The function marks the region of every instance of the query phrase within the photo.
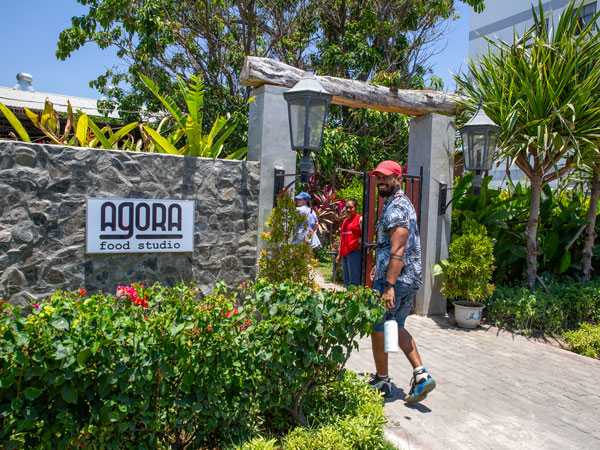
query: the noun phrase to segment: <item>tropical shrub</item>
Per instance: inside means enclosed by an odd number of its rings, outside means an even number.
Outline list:
[[[381,315],[381,307],[370,291],[349,293],[315,292],[290,283],[275,287],[264,280],[230,294],[221,283],[213,293],[203,298],[194,286],[178,285],[172,288],[134,285],[120,287],[116,296],[94,295],[88,298],[83,291],[76,293],[59,292],[32,307],[31,315],[26,316],[17,308],[5,303],[0,306],[0,439],[9,448],[157,448],[213,447],[247,439],[262,432],[269,423],[264,418],[282,416],[285,411],[292,411],[301,418],[303,401],[314,387],[337,380],[357,336],[366,336]]]
[[[553,333],[559,333],[577,328],[583,322],[600,323],[600,280],[594,280],[589,283],[576,282],[572,280],[562,283],[550,280],[546,283],[549,293],[540,286],[532,290],[525,286],[498,286],[493,295],[486,303],[486,316],[494,325],[530,332],[537,331]]]
[[[600,359],[600,325],[594,325],[587,323],[583,323],[578,330],[570,331],[563,334],[564,339],[570,346],[572,350],[577,353],[591,358]]]
[[[248,307],[256,311],[265,319],[253,327],[252,338],[264,343],[269,342],[269,346],[257,346],[254,359],[261,362],[263,372],[269,383],[257,392],[261,402],[266,402],[267,408],[280,405],[303,425],[308,424],[303,408],[303,403],[314,388],[340,379],[343,368],[353,349],[359,348],[354,336],[366,336],[371,334],[374,324],[383,317],[383,308],[379,302],[379,298],[371,289],[362,288],[348,293],[344,291],[315,291],[308,287],[290,283],[274,285],[260,279],[256,285],[254,296],[245,300]]]
[[[350,198],[354,198],[357,202],[357,214],[362,214],[363,209],[362,201],[363,203],[363,190],[364,190],[362,177],[354,176],[348,184],[348,185],[342,188],[336,189],[336,195],[345,205],[345,200]]]
[[[502,128],[498,137],[500,159],[520,168],[528,179],[531,187],[525,236],[526,268],[526,279],[529,287],[533,289],[538,277],[538,229],[542,189],[552,181],[562,179],[588,156],[587,148],[598,147],[598,134],[600,130],[600,96],[595,94],[600,88],[600,36],[596,31],[597,14],[585,26],[581,26],[580,17],[583,4],[571,0],[561,12],[558,22],[554,23],[553,16],[546,17],[543,1],[539,0],[537,6],[531,5],[533,23],[520,37],[514,29],[511,42],[488,40],[488,50],[468,62],[468,72],[454,78],[468,100],[459,102],[471,112],[481,101],[486,114]]]
[[[127,137],[128,141],[122,146],[130,146],[133,139],[129,134],[138,124],[136,121],[119,128],[115,133],[109,125],[100,129],[88,115],[80,111],[75,117],[70,102],[68,102],[67,117],[63,128],[61,124],[60,115],[47,98],[40,116],[25,107],[23,109],[33,125],[45,134],[51,144],[93,148],[118,149],[120,140]],[[17,117],[4,105],[0,102],[0,109],[23,142],[31,142],[29,135]]]
[[[260,278],[265,278],[274,283],[282,282],[287,280],[314,286],[313,272],[312,251],[310,243],[305,240],[299,243],[295,243],[298,235],[298,229],[306,227],[304,215],[296,210],[295,202],[292,196],[287,190],[283,190],[277,198],[277,205],[272,211],[268,221],[269,231],[261,234],[261,238],[265,241],[265,247],[261,252],[258,263],[258,274]]]
[[[450,245],[448,259],[439,263],[441,267],[444,277],[442,292],[446,298],[454,300],[483,301],[488,298],[495,287],[490,283],[494,268],[493,245],[486,232],[484,227],[472,221],[460,236],[454,238]]]
[[[344,377],[340,380],[314,390],[307,400],[307,414],[311,428],[296,428],[281,438],[280,443],[275,439],[268,440],[263,437],[256,438],[246,443],[235,446],[232,450],[270,450],[279,449],[286,450],[333,449],[338,448],[346,450],[355,449],[375,450],[387,448],[383,436],[383,426],[386,422],[384,411],[380,396],[372,389],[368,387],[363,379],[352,372],[345,372]]]
[[[346,372],[344,380],[322,387],[310,398],[311,408],[313,412],[310,422],[313,426],[309,428],[296,428],[283,439],[283,448],[287,450],[306,450],[337,449],[375,450],[384,448],[383,426],[386,422],[384,409],[379,395],[366,385],[365,381],[352,372]]]
[[[463,224],[473,220],[484,225],[494,244],[494,255],[497,262],[494,278],[495,284],[504,283],[510,280],[520,280],[524,278],[526,270],[525,236],[530,188],[520,182],[515,185],[509,184],[505,190],[488,187],[492,177],[484,178],[480,196],[475,196],[472,191],[472,174],[467,174],[455,182],[452,206],[452,235],[462,234]],[[589,202],[584,188],[580,185],[571,185],[570,189],[552,188],[545,186],[542,190],[540,205],[540,219],[538,227],[539,248],[538,253],[538,271],[542,274],[549,274],[555,277],[578,277],[582,271],[581,263],[583,252],[583,230],[587,224],[586,213]],[[600,249],[593,254],[593,264],[596,269],[600,269]],[[600,226],[596,230],[600,234]]]
[[[177,448],[204,443],[212,445],[222,440],[224,436],[238,437],[244,435],[257,411],[251,400],[254,385],[263,381],[260,372],[242,364],[248,356],[247,327],[257,319],[234,307],[232,299],[217,290],[213,295],[201,299],[197,289],[180,285],[170,289],[157,286],[146,290],[139,285],[120,288],[118,297],[97,295],[87,298],[79,294],[59,292],[47,300],[35,305],[31,314],[24,318],[16,308],[7,307],[0,319],[0,333],[3,337],[0,349],[0,414],[2,418],[0,440],[12,443],[12,447],[61,448],[74,447],[117,448],[154,448],[159,444]]]
[[[171,154],[213,158],[218,158],[222,153],[225,141],[237,127],[235,123],[224,130],[231,116],[218,116],[212,126],[208,134],[203,133],[204,84],[201,78],[192,74],[190,82],[187,86],[181,78],[177,77],[179,92],[186,104],[187,114],[183,113],[174,100],[166,94],[161,94],[156,84],[146,76],[140,75],[141,80],[170,113],[174,122],[168,133],[167,137],[162,136],[159,132],[148,126],[143,127],[150,136],[155,145],[160,151]],[[224,159],[242,159],[246,153],[247,148],[243,147],[229,155]],[[183,145],[179,143],[185,137]]]

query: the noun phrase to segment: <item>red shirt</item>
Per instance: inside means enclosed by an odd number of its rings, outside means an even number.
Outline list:
[[[360,225],[361,215],[356,214],[352,217],[346,218],[342,224],[341,230],[340,253],[340,259],[360,247],[359,241],[362,233]]]

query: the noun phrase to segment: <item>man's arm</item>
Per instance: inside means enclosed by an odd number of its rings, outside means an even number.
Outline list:
[[[390,284],[395,284],[401,272],[404,262],[404,256],[408,235],[408,229],[401,227],[393,227],[389,230],[390,234],[390,244],[391,242],[390,256],[386,279]],[[387,310],[394,306],[394,288],[391,286],[384,286],[382,297],[385,301]]]

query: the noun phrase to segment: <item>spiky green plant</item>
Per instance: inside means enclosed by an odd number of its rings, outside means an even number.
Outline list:
[[[181,78],[177,77],[179,91],[185,102],[187,109],[187,113],[182,112],[178,105],[169,95],[161,94],[155,83],[145,75],[140,75],[141,80],[163,105],[171,115],[175,124],[166,137],[156,130],[148,126],[144,126],[144,130],[148,133],[158,149],[166,153],[178,155],[217,158],[221,155],[225,141],[235,129],[236,125],[232,125],[225,129],[230,117],[219,116],[213,124],[208,134],[203,133],[204,84],[201,78],[192,74],[190,78],[190,83],[186,84]],[[247,148],[243,147],[224,159],[242,159],[246,153]],[[178,145],[185,135],[184,145]]]
[[[539,1],[539,11],[532,7],[534,23],[521,37],[514,32],[514,43],[488,40],[488,51],[479,57],[468,62],[468,73],[456,77],[457,84],[469,98],[463,105],[469,111],[473,111],[481,98],[487,116],[503,127],[499,138],[500,158],[520,168],[531,183],[531,199],[526,234],[527,282],[530,287],[534,287],[537,277],[537,255],[538,251],[537,232],[542,188],[550,182],[564,176],[580,162],[586,148],[596,142],[600,134],[600,95],[596,94],[600,88],[600,34],[595,33],[594,28],[598,15],[583,29],[578,20],[581,8],[575,9],[573,1],[564,9],[556,26],[553,20],[546,24],[542,2]]]

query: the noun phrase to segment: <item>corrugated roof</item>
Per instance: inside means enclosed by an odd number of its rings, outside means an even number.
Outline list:
[[[42,111],[46,99],[49,99],[53,104],[57,112],[67,112],[67,102],[70,101],[74,112],[80,110],[88,115],[97,116],[103,116],[104,114],[97,110],[97,100],[93,99],[70,96],[32,91],[26,91],[0,86],[0,102],[11,108],[26,108],[36,111]],[[107,117],[116,118],[120,117],[116,112],[111,112]]]

